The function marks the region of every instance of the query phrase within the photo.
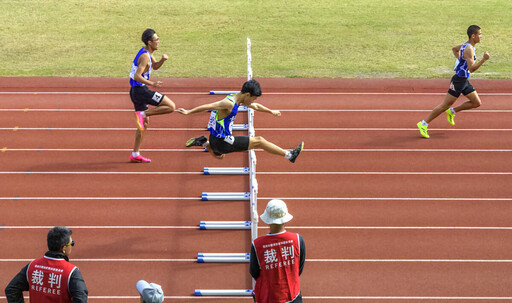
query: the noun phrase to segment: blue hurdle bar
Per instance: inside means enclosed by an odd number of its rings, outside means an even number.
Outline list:
[[[240,92],[241,91],[216,91],[212,90],[208,93],[211,95],[223,95],[236,94]]]
[[[200,221],[199,229],[204,230],[217,230],[222,229],[220,230],[233,229],[250,229],[251,227],[251,221]]]
[[[252,296],[252,290],[250,289],[238,290],[213,290],[195,289],[195,291],[194,295],[197,296]]]
[[[204,201],[218,201],[227,200],[231,201],[240,200],[250,200],[250,193],[248,192],[235,193],[233,192],[223,192],[213,193],[203,192],[202,195],[201,200]]]
[[[249,167],[204,167],[203,172],[206,175],[220,175],[218,174],[227,175],[235,175],[241,174],[245,175],[249,174]]]
[[[250,253],[198,253],[197,260],[198,263],[248,263],[250,260]]]

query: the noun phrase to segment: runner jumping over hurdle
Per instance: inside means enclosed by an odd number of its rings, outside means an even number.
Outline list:
[[[272,154],[283,156],[293,164],[305,145],[302,141],[297,148],[289,151],[287,151],[261,137],[239,136],[232,136],[232,125],[241,104],[257,111],[273,114],[275,116],[279,116],[282,114],[277,110],[272,110],[254,101],[262,94],[260,84],[255,80],[249,80],[243,84],[242,90],[238,93],[229,95],[222,100],[208,104],[201,105],[190,110],[179,108],[175,111],[185,115],[212,110],[208,126],[210,133],[209,140],[204,136],[189,139],[186,143],[186,147],[197,146],[202,146],[206,148],[212,156],[218,159],[223,159],[226,153],[245,151],[260,148]]]

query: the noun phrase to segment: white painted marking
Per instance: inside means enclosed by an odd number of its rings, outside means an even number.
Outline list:
[[[486,227],[458,226],[450,226],[446,227],[442,226],[287,226],[287,229],[326,229],[357,230],[512,230],[512,227]],[[132,230],[141,229],[199,229],[199,226],[68,226],[68,228],[75,229],[128,229]],[[1,229],[44,229],[44,230],[53,228],[55,226],[11,226],[3,225]],[[268,226],[259,226],[258,229],[268,229]]]
[[[309,300],[512,300],[512,297],[446,297],[408,296],[303,296],[304,299]],[[202,300],[223,299],[230,300],[228,299],[238,300],[243,299],[252,301],[252,298],[247,296],[217,296],[213,297],[207,296],[165,296],[164,299],[182,300],[180,299],[189,300]],[[140,296],[88,296],[88,298],[97,300],[102,299],[111,300],[120,299],[118,300],[136,299],[140,299]],[[6,299],[6,296],[0,296],[0,299]],[[28,301],[28,295],[23,297]]]
[[[512,175],[512,172],[376,172],[353,172],[355,171],[347,172],[301,172],[290,171],[286,172],[257,172],[258,175]],[[5,172],[0,171],[0,174],[10,175],[8,174],[14,175],[21,174],[19,175],[37,174],[41,175],[45,174],[50,175],[60,175],[58,174],[67,175],[203,175],[203,172],[175,172],[143,171],[114,171],[110,172],[106,171],[99,171],[95,172],[91,171],[3,171]]]
[[[330,131],[418,131],[418,128],[254,128],[258,131]],[[88,127],[79,128],[37,127],[32,128],[28,127],[17,127],[16,131],[49,131],[47,130],[56,131],[135,131],[136,127],[130,128],[86,128]],[[512,131],[510,128],[496,129],[497,128],[491,129],[467,129],[445,128],[437,128],[436,131],[465,131],[478,132],[487,131],[491,132]],[[207,128],[151,128],[152,131],[205,131]],[[12,126],[7,128],[0,128],[0,130],[9,131],[13,131]]]
[[[432,111],[432,109],[280,109],[281,112],[428,112]],[[133,112],[133,109],[77,109],[69,108],[71,109],[61,108],[57,109],[53,108],[49,109],[27,108],[21,109],[0,109],[0,111],[4,111],[9,112],[13,111],[16,112],[18,111],[23,112]],[[481,113],[511,113],[512,109],[487,110],[484,109],[480,110],[473,110],[465,112],[464,114]]]
[[[407,95],[423,95],[442,96],[446,95],[446,92],[436,93],[438,92],[265,92],[264,95]],[[62,91],[60,92],[56,91],[50,92],[49,91],[43,92],[13,91],[2,91],[0,95],[128,95],[129,91],[111,92],[107,92],[95,91],[97,92],[85,91],[80,92],[74,91],[66,92]],[[210,95],[209,90],[204,92],[162,92],[162,94],[169,95]],[[512,96],[512,93],[507,92],[485,93],[478,92],[480,96]]]
[[[306,259],[306,262],[322,262],[345,263],[359,262],[366,263],[400,263],[404,262],[411,263],[438,263],[436,262],[445,263],[512,263],[512,260],[505,259],[501,260],[494,259],[490,260],[486,259]],[[157,259],[153,258],[147,259],[136,259],[132,258],[120,259],[79,259],[73,258],[72,262],[146,262],[150,263],[159,262],[197,262],[197,259]],[[0,259],[0,262],[29,262],[34,259]]]
[[[304,149],[303,152],[511,152],[512,149],[405,149],[407,148],[401,149],[315,149]],[[33,151],[42,152],[46,151],[59,152],[121,152],[132,151],[132,149],[103,149],[99,148],[83,149],[78,148],[72,149],[46,148],[10,148],[6,150],[6,152],[21,151]],[[189,151],[198,152],[204,152],[204,149],[198,148],[194,148],[192,149],[141,149],[142,152],[191,152]],[[263,149],[257,149],[256,152],[263,152]]]

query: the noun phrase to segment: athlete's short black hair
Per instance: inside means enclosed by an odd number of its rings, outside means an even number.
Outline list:
[[[259,82],[253,79],[251,79],[243,84],[243,86],[241,90],[241,93],[250,93],[251,96],[256,96],[258,97],[262,95],[261,88]]]
[[[153,36],[156,32],[152,29],[148,28],[143,32],[142,37],[141,39],[143,43],[147,46],[149,41],[151,41]]]
[[[60,226],[56,226],[49,231],[47,237],[47,245],[49,250],[52,251],[61,251],[62,247],[68,244],[69,244],[72,231],[66,227]]]
[[[467,32],[468,38],[470,39],[473,34],[477,34],[478,30],[482,29],[477,25],[472,25],[468,27]]]

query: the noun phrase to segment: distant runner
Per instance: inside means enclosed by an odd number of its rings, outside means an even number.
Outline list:
[[[151,160],[140,155],[139,150],[146,130],[149,122],[149,116],[171,113],[175,110],[175,104],[166,96],[158,92],[150,90],[147,86],[159,87],[163,86],[161,81],[151,82],[149,79],[151,71],[159,69],[168,58],[166,54],[162,55],[161,61],[156,61],[152,53],[159,48],[159,38],[153,29],[146,29],[142,35],[142,41],[146,46],[140,49],[133,61],[130,74],[130,96],[134,106],[137,125],[134,148],[129,161],[139,163],[149,163]],[[155,106],[155,108],[148,109],[148,104]]]
[[[455,74],[451,80],[450,87],[443,102],[432,110],[426,119],[417,123],[419,129],[422,136],[426,138],[430,137],[427,132],[428,124],[443,112],[446,112],[448,122],[452,125],[455,125],[454,119],[455,113],[465,110],[480,107],[481,101],[476,91],[469,81],[470,73],[475,71],[486,61],[490,58],[489,53],[485,52],[482,59],[476,63],[476,58],[475,45],[480,42],[482,36],[480,27],[476,25],[472,25],[467,29],[468,41],[452,48],[453,54],[457,59],[455,67]],[[457,107],[451,109],[451,107],[461,94],[465,95],[469,100]]]
[[[269,113],[279,117],[282,114],[277,110],[271,110],[264,106],[254,102],[262,94],[260,84],[255,80],[249,80],[243,84],[242,90],[238,93],[229,95],[222,100],[213,103],[202,105],[190,110],[186,110],[178,107],[177,112],[185,115],[212,110],[208,126],[210,133],[209,140],[204,136],[189,139],[186,143],[186,147],[197,146],[202,146],[207,148],[211,155],[218,159],[223,159],[226,153],[245,151],[260,148],[270,153],[284,157],[293,163],[302,151],[305,142],[301,142],[297,148],[293,150],[287,151],[261,137],[237,136],[232,136],[232,125],[238,111],[239,105],[244,105],[257,111]]]

